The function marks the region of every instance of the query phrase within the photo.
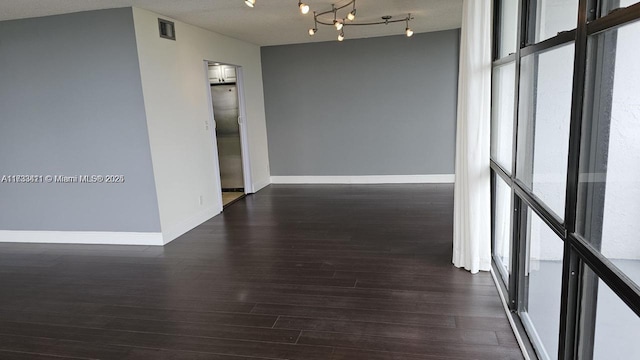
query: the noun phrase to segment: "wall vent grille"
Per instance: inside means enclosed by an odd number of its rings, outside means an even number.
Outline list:
[[[176,40],[175,27],[174,23],[170,21],[163,19],[158,18],[159,30],[159,34],[161,38],[163,38],[172,40]]]

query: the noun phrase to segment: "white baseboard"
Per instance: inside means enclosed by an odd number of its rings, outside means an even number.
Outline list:
[[[163,235],[159,232],[109,232],[77,231],[28,231],[0,230],[0,242],[33,243],[48,243],[71,244],[99,244],[122,245],[163,245]]]
[[[198,226],[199,225],[219,214],[223,209],[215,207],[210,207],[188,218],[177,223],[167,227],[167,229],[162,231],[162,237],[163,241],[160,245],[166,244]]]
[[[0,242],[31,243],[85,244],[128,245],[162,246],[177,238],[181,235],[210,219],[221,212],[221,209],[213,207],[204,210],[193,216],[171,227],[167,230],[162,232],[119,232],[85,231],[30,231],[0,230]]]
[[[266,179],[261,181],[259,181],[253,184],[253,193],[255,193],[267,186],[271,184],[271,182],[269,178]]]
[[[407,184],[418,183],[453,183],[455,180],[455,174],[433,174],[431,175],[384,175],[362,176],[271,176],[271,183],[274,184],[390,184],[403,183]]]

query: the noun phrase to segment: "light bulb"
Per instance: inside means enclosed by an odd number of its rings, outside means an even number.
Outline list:
[[[343,41],[345,37],[343,32],[341,32],[338,37],[338,41],[342,42]]]
[[[245,4],[250,7],[253,8],[255,4],[255,0],[245,0]]]
[[[299,7],[302,14],[306,14],[309,13],[310,8],[309,5],[305,4],[301,2],[299,2]]]
[[[314,28],[310,28],[308,32],[310,36],[313,36],[317,31],[318,30]]]
[[[347,19],[351,21],[353,21],[355,18],[356,11],[355,9],[353,10],[347,15]]]
[[[413,30],[407,27],[406,30],[406,36],[409,37],[413,36],[414,33]]]
[[[341,21],[335,20],[334,19],[334,24],[336,28],[336,30],[340,31],[343,27],[343,23]]]

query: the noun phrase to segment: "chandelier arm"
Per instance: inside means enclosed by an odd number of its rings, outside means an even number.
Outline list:
[[[319,24],[325,25],[334,26],[333,20],[330,20],[333,22],[328,22],[320,20],[321,19],[316,19],[316,22]]]
[[[358,22],[360,23],[352,22],[344,23],[343,26],[356,26],[377,25],[386,24],[409,21],[413,19],[413,17],[406,17],[402,19],[391,20],[387,20],[372,22]],[[330,25],[330,26],[334,25],[333,22],[329,23],[316,18],[317,23],[324,25]]]
[[[335,10],[336,12],[349,6],[355,3],[355,0],[352,0],[346,4],[339,7],[335,7],[330,10],[318,13],[317,16],[321,16],[329,14],[333,14]]]
[[[354,23],[356,22],[345,23],[344,26],[358,26],[375,25],[388,24],[393,23],[404,22],[410,20],[412,20],[408,18],[403,18],[405,19],[389,20],[374,22],[366,22]]]

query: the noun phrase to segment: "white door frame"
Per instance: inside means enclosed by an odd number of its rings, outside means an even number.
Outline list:
[[[213,141],[216,178],[216,189],[221,195],[221,184],[218,151],[216,133],[216,126],[211,95],[211,87],[208,74],[209,72],[209,65],[213,63],[232,66],[236,67],[236,83],[238,99],[239,115],[238,120],[240,137],[244,190],[244,194],[249,194],[254,193],[254,188],[252,178],[249,139],[248,132],[249,132],[246,120],[246,106],[244,90],[244,79],[243,70],[241,66],[214,61],[204,60],[204,64],[206,77],[208,102],[210,117],[210,125],[209,127]],[[222,209],[222,198],[220,195],[220,209]]]
[[[217,141],[216,132],[216,124],[214,116],[210,82],[208,73],[209,71],[209,61],[204,60],[203,64],[204,66],[207,100],[209,115],[208,123],[205,123],[205,127],[207,127],[211,136],[213,149],[212,153],[214,161],[214,170],[215,174],[214,179],[215,179],[216,201],[216,209],[219,214],[223,209],[222,190],[221,186],[220,167],[219,162]]]
[[[241,150],[244,184],[244,190],[245,194],[249,194],[254,193],[251,168],[250,153],[249,131],[247,123],[244,88],[244,79],[243,68],[240,66],[236,66],[236,82],[239,105],[239,116],[238,120],[241,142]]]

